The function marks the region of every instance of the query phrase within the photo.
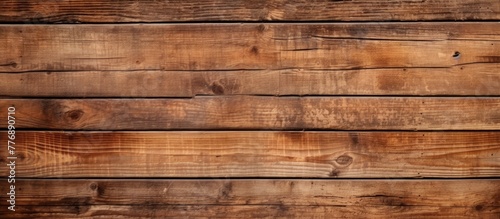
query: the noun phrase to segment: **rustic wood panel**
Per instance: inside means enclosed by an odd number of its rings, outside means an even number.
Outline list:
[[[44,1],[40,0],[4,0],[0,9],[0,22],[40,23],[45,22],[51,23],[110,22],[173,22],[196,21],[314,21],[322,20],[333,21],[398,21],[405,20],[410,21],[431,20],[491,20],[500,19],[500,3],[495,0],[438,0],[426,1],[419,0],[401,1],[391,0],[387,1],[369,0],[359,1],[339,0],[335,1],[319,0],[312,1],[296,0],[211,0],[189,1],[176,0],[172,1],[132,0],[113,1],[109,0],[95,0],[89,1],[73,0]]]
[[[68,177],[72,178],[95,177],[282,177],[335,178],[420,177],[492,177],[500,175],[500,132],[311,132],[19,132],[17,136],[17,151],[19,160],[16,169],[22,177]],[[7,151],[1,151],[0,160],[8,156]],[[2,175],[8,175],[8,169],[2,169]],[[6,133],[2,133],[1,138],[5,137]]]
[[[68,130],[212,130],[216,129],[253,130],[271,129],[276,130],[309,130],[313,129],[330,130],[500,130],[500,98],[491,97],[477,98],[466,98],[374,97],[273,97],[251,96],[224,96],[222,97],[204,97],[173,99],[6,99],[0,99],[0,112],[7,112],[7,107],[12,105],[16,106],[16,128],[26,128]],[[7,124],[6,117],[1,119],[0,127],[6,128]]]
[[[500,214],[500,180],[387,180],[336,180],[332,181],[318,180],[20,180],[15,186],[20,189],[16,200],[18,204],[16,214],[7,213],[8,218],[36,217],[65,218],[72,217],[148,217],[209,217],[226,218],[235,215],[242,217],[288,218],[293,217],[337,218],[384,218],[388,215],[409,218],[447,217],[452,218],[497,218]],[[5,202],[0,202],[0,213],[6,213]],[[5,186],[5,182],[1,180],[0,185]]]
[[[283,70],[229,71],[96,71],[50,72],[0,73],[0,94],[12,97],[192,97],[198,95],[500,95],[500,63],[474,64],[466,66],[456,66],[448,68],[421,68],[345,70],[301,70],[297,69]]]
[[[407,23],[385,24],[369,23],[367,24],[233,24],[141,25],[12,25],[0,26],[0,72],[53,71],[116,70],[273,70],[293,69],[320,70],[395,68],[449,68],[454,66],[485,63],[500,63],[500,23]],[[464,68],[463,73],[472,73],[469,68]]]
[[[0,112],[6,113],[9,106],[16,106],[16,183],[7,182],[8,169],[0,168],[2,191],[15,184],[16,212],[8,210],[9,201],[0,202],[0,218],[366,218],[500,218],[500,22],[500,0],[334,0],[202,0],[198,1],[108,0],[5,0],[0,7]],[[6,140],[6,116],[0,116],[0,140]],[[0,164],[9,162],[8,151],[0,149]]]

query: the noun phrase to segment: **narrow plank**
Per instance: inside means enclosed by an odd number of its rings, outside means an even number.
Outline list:
[[[194,2],[188,1],[156,1],[148,0],[144,1],[126,0],[117,1],[101,0],[84,1],[80,0],[66,0],[50,1],[34,0],[30,1],[16,0],[5,0],[0,10],[0,22],[39,23],[55,23],[148,22],[218,21],[316,21],[320,20],[329,21],[401,21],[464,20],[500,20],[500,3],[495,0],[468,0],[398,1],[394,0],[384,1],[369,0],[359,1],[337,1],[317,0],[313,1],[293,0],[282,1],[278,0],[233,0],[202,0]]]
[[[170,25],[10,25],[0,26],[0,72],[114,70],[128,71],[141,70],[264,70],[303,69],[328,70],[390,68],[449,68],[455,66],[482,63],[500,63],[500,23],[400,23],[390,24],[362,23],[358,24],[205,24]]]
[[[182,99],[15,99],[0,99],[0,112],[7,112],[7,106],[16,106],[16,128],[24,128],[67,130],[211,130],[218,129],[247,130],[369,130],[500,130],[500,98],[458,98],[376,97],[274,97],[252,96],[223,96],[219,97],[201,97]],[[6,117],[2,117],[0,127],[6,128],[7,124]]]
[[[20,173],[20,177],[80,178],[91,177],[217,177],[307,177],[328,178],[449,177],[500,177],[500,132],[311,132],[24,132],[20,131],[16,137],[18,159],[16,169]],[[5,159],[8,155],[4,149],[0,154],[0,159]],[[8,175],[8,169],[2,169],[2,175]],[[6,133],[1,133],[1,137],[6,139]]]
[[[466,66],[456,66],[449,68],[369,69],[359,70],[292,70],[220,71],[87,71],[62,72],[50,72],[0,73],[0,94],[11,97],[186,97],[191,97],[199,95],[349,95],[500,95],[500,64],[474,64]]]
[[[85,205],[77,204],[73,206],[45,205],[29,206],[19,206],[15,213],[11,212],[7,212],[7,207],[0,209],[0,214],[4,214],[6,219],[27,218],[48,218],[52,219],[59,218],[69,219],[88,218],[142,218],[146,219],[153,218],[270,218],[326,218],[386,218],[389,216],[397,218],[448,218],[459,219],[474,218],[497,219],[500,215],[497,206],[481,208],[475,211],[473,207],[444,207],[422,206],[295,206],[273,205],[145,205],[141,206],[129,205]]]
[[[16,184],[18,191],[16,198],[16,212],[7,212],[7,202],[0,202],[0,211],[9,218],[19,218],[25,216],[60,218],[73,217],[148,217],[227,217],[234,214],[240,217],[264,217],[268,218],[311,217],[319,218],[346,217],[352,218],[356,217],[385,218],[389,215],[400,217],[423,218],[433,217],[460,218],[497,218],[500,214],[500,180],[336,180],[332,181],[316,180],[20,180]],[[6,182],[1,181],[0,185],[7,186]]]

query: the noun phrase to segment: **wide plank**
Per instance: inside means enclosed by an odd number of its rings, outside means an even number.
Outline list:
[[[16,138],[17,166],[18,177],[71,178],[98,177],[135,177],[283,177],[352,178],[377,178],[464,177],[500,177],[500,132],[298,132],[109,132],[30,132],[18,131]],[[0,162],[8,157],[7,150],[1,150],[0,155]],[[8,175],[8,169],[2,169],[2,175]],[[7,139],[5,132],[0,135],[3,139]]]
[[[7,112],[9,106],[16,106],[16,127],[27,129],[84,130],[253,130],[423,130],[500,130],[500,98],[494,97],[473,98],[465,97],[438,97],[432,98],[410,97],[275,97],[253,96],[218,96],[212,97],[178,98],[174,99],[158,98],[152,99],[0,99],[0,112]],[[7,128],[7,116],[0,119],[0,127]]]
[[[313,95],[453,95],[466,95],[487,96],[500,95],[500,63],[483,63],[464,66],[456,66],[448,68],[371,69],[357,70],[303,70],[296,69],[243,71],[245,70],[223,71],[93,71],[45,72],[0,73],[0,94],[9,97],[181,97],[193,97],[199,95]]]
[[[409,68],[445,68],[484,63],[500,63],[500,23],[399,23],[387,24],[369,23],[347,24],[172,24],[94,25],[0,25],[0,72],[61,71],[117,71],[162,70],[187,71],[198,70],[271,70],[296,69],[313,70],[377,69],[398,68],[402,70]],[[468,68],[463,68],[463,73],[475,73]],[[78,84],[75,80],[70,86]],[[498,65],[493,68],[498,70]]]
[[[177,0],[172,1],[134,0],[93,0],[89,1],[77,0],[62,0],[54,1],[32,0],[28,1],[20,0],[4,0],[0,9],[0,22],[21,23],[96,23],[127,22],[175,22],[198,21],[420,21],[447,20],[452,21],[461,20],[500,20],[500,3],[495,0],[435,0],[429,1],[415,0],[405,1],[389,0],[385,1],[373,0],[356,1],[342,0],[331,1],[325,0],[306,1],[302,0],[210,0],[187,1]]]
[[[0,211],[6,218],[39,217],[49,218],[112,217],[124,218],[135,217],[147,218],[156,217],[208,217],[225,218],[233,216],[242,217],[286,218],[295,217],[336,218],[354,217],[385,218],[389,215],[404,218],[424,218],[435,217],[458,218],[497,218],[500,214],[500,181],[488,179],[482,180],[310,180],[96,180],[44,180],[35,179],[16,181],[16,212],[7,211],[7,201],[0,202]],[[7,182],[0,181],[1,187],[7,187]]]

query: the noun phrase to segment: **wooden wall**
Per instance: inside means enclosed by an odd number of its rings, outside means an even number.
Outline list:
[[[0,218],[400,218],[500,218],[500,0],[334,0],[200,0],[196,1],[110,0],[3,0],[0,6],[0,137],[1,189]],[[16,110],[16,183],[8,183],[10,156],[7,149],[7,111],[13,105]],[[15,185],[16,199],[15,212],[8,210],[7,194],[10,185]]]

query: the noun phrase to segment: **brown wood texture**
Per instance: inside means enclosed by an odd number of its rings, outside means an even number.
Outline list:
[[[272,97],[250,96],[228,96],[224,97],[204,97],[173,99],[6,99],[0,99],[0,111],[7,112],[7,107],[16,106],[16,128],[67,130],[224,130],[228,129],[237,130],[404,130],[500,130],[500,98],[493,97],[473,98],[461,97],[448,98],[396,97]],[[7,128],[6,116],[1,121],[0,127]]]
[[[319,180],[41,180],[37,180],[20,180],[16,185],[20,192],[16,200],[19,204],[16,214],[6,214],[7,218],[42,217],[48,218],[113,217],[123,218],[136,217],[146,218],[157,217],[179,217],[252,218],[256,217],[275,218],[305,217],[324,218],[385,218],[389,215],[400,218],[497,218],[500,214],[500,180],[339,180],[331,181]],[[6,202],[0,202],[0,213],[6,213]],[[0,180],[0,185],[5,186],[5,182]]]
[[[118,1],[106,0],[61,0],[53,1],[33,0],[29,1],[21,0],[4,0],[0,9],[0,22],[37,23],[77,23],[142,22],[174,22],[197,21],[333,21],[417,21],[448,20],[452,21],[473,20],[500,20],[500,3],[495,0],[410,0],[403,1],[393,0],[384,1],[376,0],[365,0],[361,1],[341,0],[330,1],[326,0],[316,0],[312,1],[298,0],[210,0],[189,1],[177,0],[172,1],[134,0],[122,0]]]
[[[500,132],[310,132],[19,132],[16,140],[18,159],[16,169],[22,177],[61,178],[79,178],[106,177],[110,178],[137,177],[155,178],[160,177],[297,177],[320,178],[397,178],[408,177],[412,178],[427,177],[492,177],[500,175]],[[1,151],[0,160],[8,156],[7,151]],[[2,175],[8,175],[8,169],[2,169]],[[1,137],[6,139],[6,133],[1,133]]]
[[[445,68],[412,68],[380,69],[346,70],[305,70],[301,69],[279,70],[264,70],[246,71],[242,70],[224,71],[96,71],[43,72],[7,73],[0,73],[0,94],[11,97],[187,97],[193,97],[199,95],[343,95],[457,95],[500,95],[500,63],[483,63]]]
[[[108,71],[173,70],[187,71],[200,70],[283,70],[287,69],[308,70],[383,69],[400,68],[402,73],[405,68],[448,68],[473,64],[500,63],[500,23],[485,23],[407,23],[385,24],[370,23],[360,24],[200,24],[144,25],[139,24],[127,25],[10,25],[0,26],[0,72],[8,73],[38,71],[78,71],[95,70]],[[467,74],[473,68],[464,68],[462,73]]]
[[[370,218],[500,218],[500,4],[498,0],[203,0],[196,1],[113,0],[4,0],[0,5],[0,115],[0,164],[10,163],[7,168],[0,168],[0,192],[15,186],[16,212],[9,210],[9,196],[0,200],[0,218]],[[9,105],[15,108],[15,153],[8,155],[7,114]],[[12,185],[8,180],[14,173],[16,182]],[[16,157],[14,170],[10,156]]]

